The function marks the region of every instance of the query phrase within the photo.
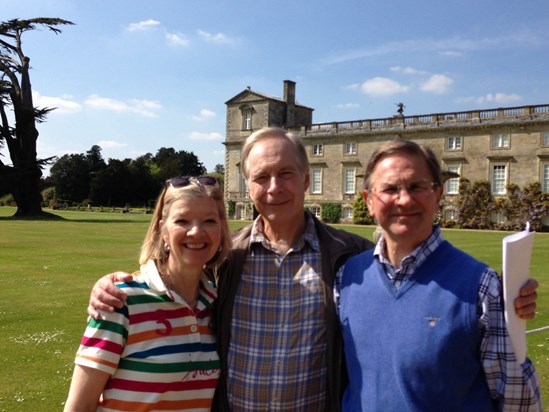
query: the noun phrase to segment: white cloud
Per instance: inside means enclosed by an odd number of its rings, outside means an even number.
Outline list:
[[[464,53],[456,51],[443,51],[439,52],[439,55],[447,57],[460,57],[464,56]]]
[[[131,106],[131,110],[137,112],[148,112],[157,111],[161,109],[162,108],[161,104],[157,101],[146,100],[140,99],[132,99],[130,100]]]
[[[392,95],[400,93],[404,93],[408,91],[409,87],[401,85],[400,83],[391,79],[382,77],[375,77],[362,83],[361,88],[362,92],[366,94],[375,96]]]
[[[120,112],[127,110],[127,105],[124,103],[113,99],[107,98],[103,98],[97,95],[92,95],[83,103],[87,106],[94,108]]]
[[[127,147],[127,144],[111,140],[102,140],[97,143],[102,149],[116,149],[123,148]]]
[[[394,66],[389,69],[393,72],[405,74],[410,75],[423,75],[427,74],[427,72],[415,69],[411,67]]]
[[[189,46],[189,41],[184,34],[178,32],[174,32],[170,33],[162,26],[160,22],[155,20],[149,19],[150,20],[143,21],[136,23],[131,23],[127,28],[128,31],[133,32],[138,32],[151,31],[155,30],[160,29],[164,32],[164,36],[168,44],[172,46],[185,47]]]
[[[130,31],[146,31],[154,29],[160,26],[160,22],[152,19],[148,19],[150,20],[143,21],[136,23],[132,23],[128,25],[127,30]]]
[[[51,113],[73,113],[81,111],[82,106],[78,103],[74,101],[72,96],[68,95],[64,95],[60,97],[44,96],[35,90],[33,93],[33,102],[35,106],[42,108],[57,108]]]
[[[450,77],[440,74],[434,74],[426,81],[422,84],[420,88],[421,90],[429,93],[440,94],[447,92],[452,85],[454,81]]]
[[[175,46],[180,46],[185,47],[189,46],[189,40],[183,35],[179,33],[166,33],[165,37],[169,44]]]
[[[357,103],[341,103],[336,105],[336,108],[347,109],[352,109],[360,107],[361,106]]]
[[[410,40],[380,44],[370,48],[360,49],[346,50],[337,55],[329,56],[320,63],[326,65],[337,64],[348,61],[359,59],[370,58],[383,55],[396,55],[404,53],[418,53],[425,52],[430,53],[434,52],[445,53],[451,49],[452,53],[475,52],[481,52],[493,50],[503,50],[515,48],[525,49],[528,48],[535,48],[545,44],[545,38],[534,32],[527,31],[523,32],[509,32],[505,36],[496,37],[474,38],[466,38],[458,36],[434,39],[426,39]]]
[[[222,33],[212,34],[208,32],[201,30],[197,30],[199,36],[205,40],[210,42],[224,44],[229,44],[234,42],[234,40]]]
[[[496,94],[488,94],[480,99],[489,103],[493,103],[504,104],[512,102],[514,102],[522,100],[522,97],[520,95],[516,94],[494,93]]]
[[[460,99],[459,102],[464,103],[469,103],[473,102],[479,104],[507,104],[523,100],[523,97],[517,94],[507,94],[498,92],[496,93],[489,93],[483,96],[477,97],[471,97]]]
[[[350,91],[359,90],[361,86],[361,85],[357,83],[353,83],[355,84],[350,84],[346,86],[343,87],[344,90],[352,90]]]
[[[83,104],[94,109],[99,109],[122,113],[135,113],[145,117],[157,117],[156,111],[160,110],[162,106],[156,101],[133,99],[128,103],[114,99],[101,97],[97,95],[90,95]]]
[[[192,116],[192,119],[195,121],[202,122],[207,120],[213,117],[215,117],[216,113],[212,111],[206,109],[202,109],[201,111],[200,109],[200,113],[201,114]]]
[[[219,133],[214,132],[208,133],[194,132],[192,132],[187,135],[188,140],[206,140],[211,141],[218,140],[222,141],[224,139],[222,135]]]

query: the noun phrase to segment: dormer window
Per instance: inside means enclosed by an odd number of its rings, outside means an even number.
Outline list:
[[[250,108],[243,110],[243,130],[252,130],[252,109]]]

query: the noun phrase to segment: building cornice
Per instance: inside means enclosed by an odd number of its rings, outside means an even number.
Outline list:
[[[324,123],[320,123],[289,129],[306,138],[330,135],[377,135],[418,133],[435,130],[443,132],[468,129],[514,127],[518,128],[541,124],[549,124],[549,104],[537,105],[457,112],[407,116],[395,116],[386,118]]]

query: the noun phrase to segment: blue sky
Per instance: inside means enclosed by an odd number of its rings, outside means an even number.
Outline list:
[[[370,1],[347,0],[231,0],[1,0],[0,21],[16,18],[57,17],[73,21],[59,36],[46,30],[25,33],[23,46],[33,68],[31,78],[37,106],[58,107],[39,128],[38,157],[87,152],[95,144],[102,147],[103,158],[132,158],[167,147],[194,152],[210,172],[217,163],[224,164],[225,102],[249,86],[253,90],[277,97],[283,96],[283,79],[296,81],[297,102],[315,109],[312,116],[315,123],[390,117],[396,113],[396,103],[404,102],[406,115],[549,103],[549,0]]]

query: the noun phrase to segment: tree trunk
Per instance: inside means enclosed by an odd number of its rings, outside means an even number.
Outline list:
[[[24,32],[36,29],[37,25],[44,27],[57,34],[61,31],[56,26],[60,25],[73,24],[69,21],[56,18],[38,18],[25,20],[14,19],[9,21],[0,23],[2,27],[0,34],[0,80],[2,84],[0,91],[0,127],[1,137],[5,142],[9,150],[12,166],[6,167],[0,160],[0,177],[10,182],[11,186],[11,192],[18,207],[16,216],[41,216],[48,215],[41,210],[40,178],[42,174],[40,166],[45,162],[37,159],[36,145],[38,134],[36,127],[37,121],[43,121],[46,115],[51,109],[38,109],[33,106],[32,90],[29,71],[30,67],[30,58],[23,53],[21,36]],[[4,109],[11,104],[15,119],[15,135],[11,129]]]
[[[18,208],[15,216],[21,216],[30,217],[44,215],[41,206],[40,179],[42,175],[41,169],[37,166],[37,160],[36,143],[38,136],[32,103],[30,82],[27,75],[29,73],[24,69],[22,76],[23,82],[22,93],[21,100],[24,104],[14,104],[16,125],[16,139],[9,140],[8,144],[15,171],[15,184],[12,191],[13,196]],[[27,65],[29,59],[26,59]]]
[[[15,179],[16,183],[13,188],[12,193],[17,206],[17,210],[14,216],[23,217],[27,217],[40,216],[44,214],[41,204],[40,183],[41,171],[37,166],[35,172],[28,171],[19,176]]]

